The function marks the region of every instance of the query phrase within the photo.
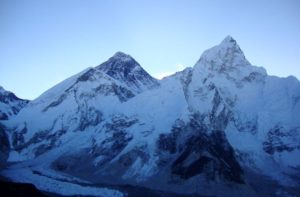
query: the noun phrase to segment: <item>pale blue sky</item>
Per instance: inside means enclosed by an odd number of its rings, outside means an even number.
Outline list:
[[[153,76],[160,76],[173,72],[187,66],[193,66],[204,50],[221,42],[228,34],[236,39],[248,59],[252,64],[265,67],[270,75],[284,76],[293,75],[300,79],[300,0],[259,0],[255,1],[223,0],[150,0],[146,1],[140,0],[36,0],[0,0],[0,84],[5,88],[14,92],[21,98],[34,99],[49,88],[66,78],[81,71],[87,67],[95,66],[101,63],[118,51],[122,51],[131,55]]]

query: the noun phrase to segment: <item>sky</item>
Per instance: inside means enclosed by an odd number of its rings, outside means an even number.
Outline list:
[[[105,61],[115,53],[121,51],[129,54],[139,62],[143,68],[153,76],[159,78],[181,70],[189,66],[193,66],[200,57],[204,50],[220,43],[227,35],[231,35],[238,43],[247,58],[253,65],[262,66],[267,69],[268,74],[283,77],[293,75],[300,80],[300,0],[254,0],[250,1],[228,0],[107,0],[0,0],[0,85],[14,93],[21,98],[34,99],[48,89],[65,79],[89,67],[94,67]]]

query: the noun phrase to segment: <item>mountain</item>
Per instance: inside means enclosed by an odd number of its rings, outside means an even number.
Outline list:
[[[171,196],[180,195],[219,196],[299,196],[300,178],[300,83],[295,77],[281,78],[267,75],[264,68],[251,65],[234,39],[228,36],[218,45],[204,52],[193,68],[189,68],[161,80],[154,79],[130,56],[119,52],[102,64],[94,68],[89,68],[65,80],[26,105],[16,116],[7,121],[2,121],[9,139],[11,151],[8,160],[15,163],[3,170],[1,175],[16,181],[33,183],[41,190],[67,195],[81,194],[92,195],[97,185],[104,186],[98,192],[106,192],[104,196],[121,196],[128,192],[123,186],[129,185],[139,188],[147,188],[158,193]],[[62,185],[58,189],[55,185]]]
[[[18,98],[16,95],[11,92],[6,90],[2,87],[0,85],[0,121],[3,120],[7,120],[13,118],[20,110],[26,106],[29,101]],[[0,122],[0,169],[4,167],[6,164],[7,159],[9,154],[9,140],[7,135],[3,128],[3,126]]]
[[[117,80],[123,84],[125,84],[129,87],[130,87],[133,92],[138,93],[148,89],[152,89],[158,86],[159,84],[156,79],[155,79],[148,74],[132,57],[128,55],[121,52],[117,52],[116,54],[107,61],[96,67],[99,70],[103,72],[111,77],[116,80]]]
[[[0,120],[7,120],[11,117],[17,114],[29,101],[18,98],[16,95],[11,92],[7,91],[2,87],[0,85]]]

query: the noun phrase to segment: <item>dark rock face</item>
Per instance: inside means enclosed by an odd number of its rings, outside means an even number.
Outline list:
[[[5,132],[1,125],[0,126],[0,169],[4,167],[5,167],[7,159],[8,159],[9,151],[10,149],[9,144],[8,137]]]
[[[113,84],[110,85],[106,84],[102,84],[98,86],[95,90],[98,93],[100,93],[106,96],[110,95],[115,96],[117,96],[120,102],[124,102],[135,96],[135,94],[131,91],[121,86],[119,86],[113,83]]]
[[[43,112],[45,112],[51,108],[55,107],[59,105],[64,101],[67,96],[68,95],[64,94],[62,95],[56,100],[51,103],[43,109]]]
[[[138,159],[136,158],[141,158],[142,163],[146,163],[149,159],[149,155],[147,155],[146,150],[145,152],[146,146],[141,146],[143,147],[136,147],[132,149],[132,150],[125,154],[120,157],[118,162],[125,167],[129,167]]]
[[[242,184],[244,183],[243,176],[243,172],[239,164],[236,159],[233,149],[227,140],[224,131],[218,130],[210,130],[202,121],[199,115],[195,114],[187,124],[181,124],[173,127],[171,133],[167,134],[161,134],[157,142],[158,154],[162,155],[158,165],[165,166],[169,164],[171,167],[171,174],[185,180],[198,175],[204,176],[206,179],[211,180],[222,179],[231,182]]]
[[[167,151],[171,154],[172,154],[176,153],[177,149],[177,141],[176,143],[177,137],[175,133],[174,135],[173,131],[171,134],[160,134],[159,138],[157,142],[158,149],[162,150],[163,151]]]
[[[81,82],[87,81],[92,79],[90,78],[94,77],[93,76],[96,70],[92,68],[90,69],[86,72],[83,74],[78,78],[76,83]]]
[[[186,68],[186,69],[182,71],[182,76],[180,77],[180,81],[182,85],[182,87],[186,100],[190,99],[189,98],[188,88],[190,84],[192,81],[192,77],[193,73],[191,68]]]
[[[97,164],[99,165],[103,165],[105,164],[119,154],[127,145],[132,139],[132,135],[127,132],[126,129],[136,123],[137,123],[137,120],[121,116],[117,116],[113,118],[111,122],[106,124],[105,126],[108,137],[104,140],[102,141],[100,145],[94,144],[93,144],[92,148],[91,153],[94,157],[101,156],[104,158]]]
[[[12,144],[13,148],[15,148],[17,150],[23,148],[24,142],[25,144],[24,134],[27,133],[27,129],[26,124],[23,129],[21,131],[17,132],[13,132],[12,137]]]
[[[183,133],[184,127],[185,126],[183,121],[177,119],[171,131],[171,133],[167,134],[160,134],[159,138],[157,142],[157,146],[159,150],[160,151],[167,152],[170,154],[174,154],[177,152],[178,148],[178,139],[179,135]]]
[[[41,142],[34,150],[35,155],[36,157],[50,150],[54,147],[56,146],[57,142],[58,142],[60,137],[66,133],[66,130],[62,129],[60,129],[55,132],[56,133],[50,134],[48,133],[50,132],[42,132],[39,134],[40,136],[43,140],[40,141]],[[38,143],[39,141],[38,139],[40,139],[36,136],[34,136],[35,141],[31,141],[30,143]]]
[[[0,111],[0,120],[8,120],[8,117],[6,113]]]
[[[19,98],[14,94],[10,92],[6,91],[5,93],[1,94],[0,95],[0,102],[7,104],[8,104],[15,101],[23,101],[21,100],[25,101],[26,104],[26,100],[24,100]]]
[[[24,127],[20,130],[14,130],[10,131],[12,132],[11,138],[12,144],[11,150],[12,149],[16,151],[22,151],[22,149],[27,148],[27,147],[32,145],[36,145],[36,146],[33,150],[33,151],[36,157],[50,150],[57,145],[57,143],[60,139],[61,136],[65,134],[67,130],[63,127],[59,129],[54,132],[50,132],[52,131],[56,122],[51,126],[53,127],[48,130],[44,130],[37,132],[27,141],[25,141],[24,136],[27,132],[27,127],[25,123]]]
[[[110,122],[106,123],[102,132],[105,132],[106,138],[104,139],[99,139],[93,138],[91,147],[86,150],[81,150],[84,152],[75,154],[73,153],[67,154],[53,162],[52,167],[57,170],[67,172],[72,174],[79,169],[83,169],[104,167],[122,151],[128,144],[132,140],[133,136],[125,130],[137,123],[137,120],[126,117],[126,116],[119,115],[112,118]],[[139,155],[143,154],[136,149],[128,156],[133,159],[135,154]],[[122,162],[124,165],[129,162],[124,157]],[[95,162],[95,158],[100,157],[102,158]],[[93,171],[91,172],[86,172],[86,174],[91,173],[96,173]],[[83,157],[86,160],[82,160]],[[68,158],[67,160],[64,158]]]
[[[89,109],[84,109],[87,107],[81,106],[80,105],[78,113],[80,114],[80,118],[79,123],[78,130],[83,131],[89,126],[94,126],[98,124],[102,121],[103,117],[102,119],[103,114],[98,110],[92,107],[87,108]]]
[[[242,170],[235,158],[233,149],[228,142],[223,131],[218,131],[214,130],[211,134],[202,134],[189,137],[185,144],[183,151],[181,151],[178,158],[173,162],[172,167],[172,173],[179,176],[183,179],[188,179],[199,174],[204,174],[208,180],[215,180],[217,176],[218,176],[228,181],[239,183],[244,183],[242,176]]]
[[[60,142],[60,137],[66,133],[70,125],[64,125],[61,119],[63,117],[58,117],[53,123],[51,127],[46,130],[41,130],[35,133],[29,140],[25,141],[24,135],[27,133],[27,128],[26,124],[19,130],[11,130],[12,134],[11,138],[12,142],[12,148],[17,151],[21,151],[26,148],[32,145],[35,145],[35,148],[33,150],[36,157],[52,149],[57,146]],[[82,103],[78,103],[77,113],[79,114],[77,118],[78,122],[77,126],[73,132],[81,131],[85,131],[89,126],[95,126],[103,121],[103,116],[102,112],[92,107],[88,107],[83,101]],[[55,130],[53,129],[59,124],[60,124],[59,128]]]
[[[0,85],[0,103],[2,103],[8,107],[6,108],[10,108],[8,112],[7,109],[0,109],[0,120],[8,120],[10,116],[15,115],[24,107],[26,106],[29,101],[18,98],[16,95],[11,92],[4,90]]]
[[[144,86],[151,89],[152,88],[156,87],[159,85],[158,81],[149,75],[132,57],[121,52],[117,52],[116,54],[107,61],[98,66],[97,69],[100,70],[108,75],[113,78],[121,82],[125,83],[128,87],[132,87],[134,89],[138,92],[141,92],[143,88],[142,86]]]
[[[250,75],[246,77],[242,80],[250,83],[253,82],[260,82],[265,80],[266,76],[261,73],[257,72],[252,72],[249,74]]]
[[[273,154],[276,152],[280,152],[287,151],[289,152],[294,150],[295,149],[300,149],[300,142],[298,141],[297,140],[297,136],[300,136],[300,128],[293,129],[289,131],[286,131],[284,127],[280,126],[276,126],[268,132],[267,136],[267,140],[264,142],[263,143],[263,148],[265,152],[269,154]],[[294,143],[284,143],[285,139],[289,139],[287,140],[291,142],[291,139],[293,139]]]
[[[46,197],[46,195],[39,191],[33,184],[23,183],[15,183],[3,181],[0,181],[0,190],[1,196],[5,196],[20,197]]]
[[[214,89],[213,106],[211,113],[210,112],[209,117],[210,123],[212,128],[216,130],[224,130],[226,127],[229,121],[232,116],[231,112],[228,108],[224,106],[224,102],[220,95],[219,91],[217,89],[213,88]],[[220,113],[217,113],[217,112],[219,108],[223,108],[222,109]],[[213,85],[212,85],[213,87],[215,86]]]

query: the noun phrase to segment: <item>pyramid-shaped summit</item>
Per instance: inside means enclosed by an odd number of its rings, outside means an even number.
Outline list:
[[[237,42],[233,37],[229,36],[228,36],[224,38],[222,42],[218,45],[216,46],[220,49],[218,50],[223,50],[225,52],[231,52],[231,54],[234,54],[242,56],[242,58],[246,59],[245,58],[244,54]]]
[[[132,57],[129,55],[122,52],[117,52],[105,62],[96,67],[97,68],[113,77],[114,76],[113,72],[114,73],[120,72],[125,74],[123,75],[126,75],[131,71],[134,69],[138,69],[141,68],[141,67],[137,61]]]
[[[226,36],[221,43],[205,51],[204,51],[199,60],[196,64],[195,67],[207,68],[208,70],[223,71],[231,71],[243,67],[252,66],[246,58],[243,52],[235,39],[230,36]]]
[[[231,36],[229,35],[227,36],[223,39],[222,43],[230,43],[237,44],[236,40]]]
[[[105,73],[111,77],[125,84],[132,89],[135,93],[139,93],[145,90],[154,88],[158,86],[159,85],[158,81],[147,73],[134,58],[122,52],[117,52],[110,58],[105,62],[96,67],[99,70]]]

